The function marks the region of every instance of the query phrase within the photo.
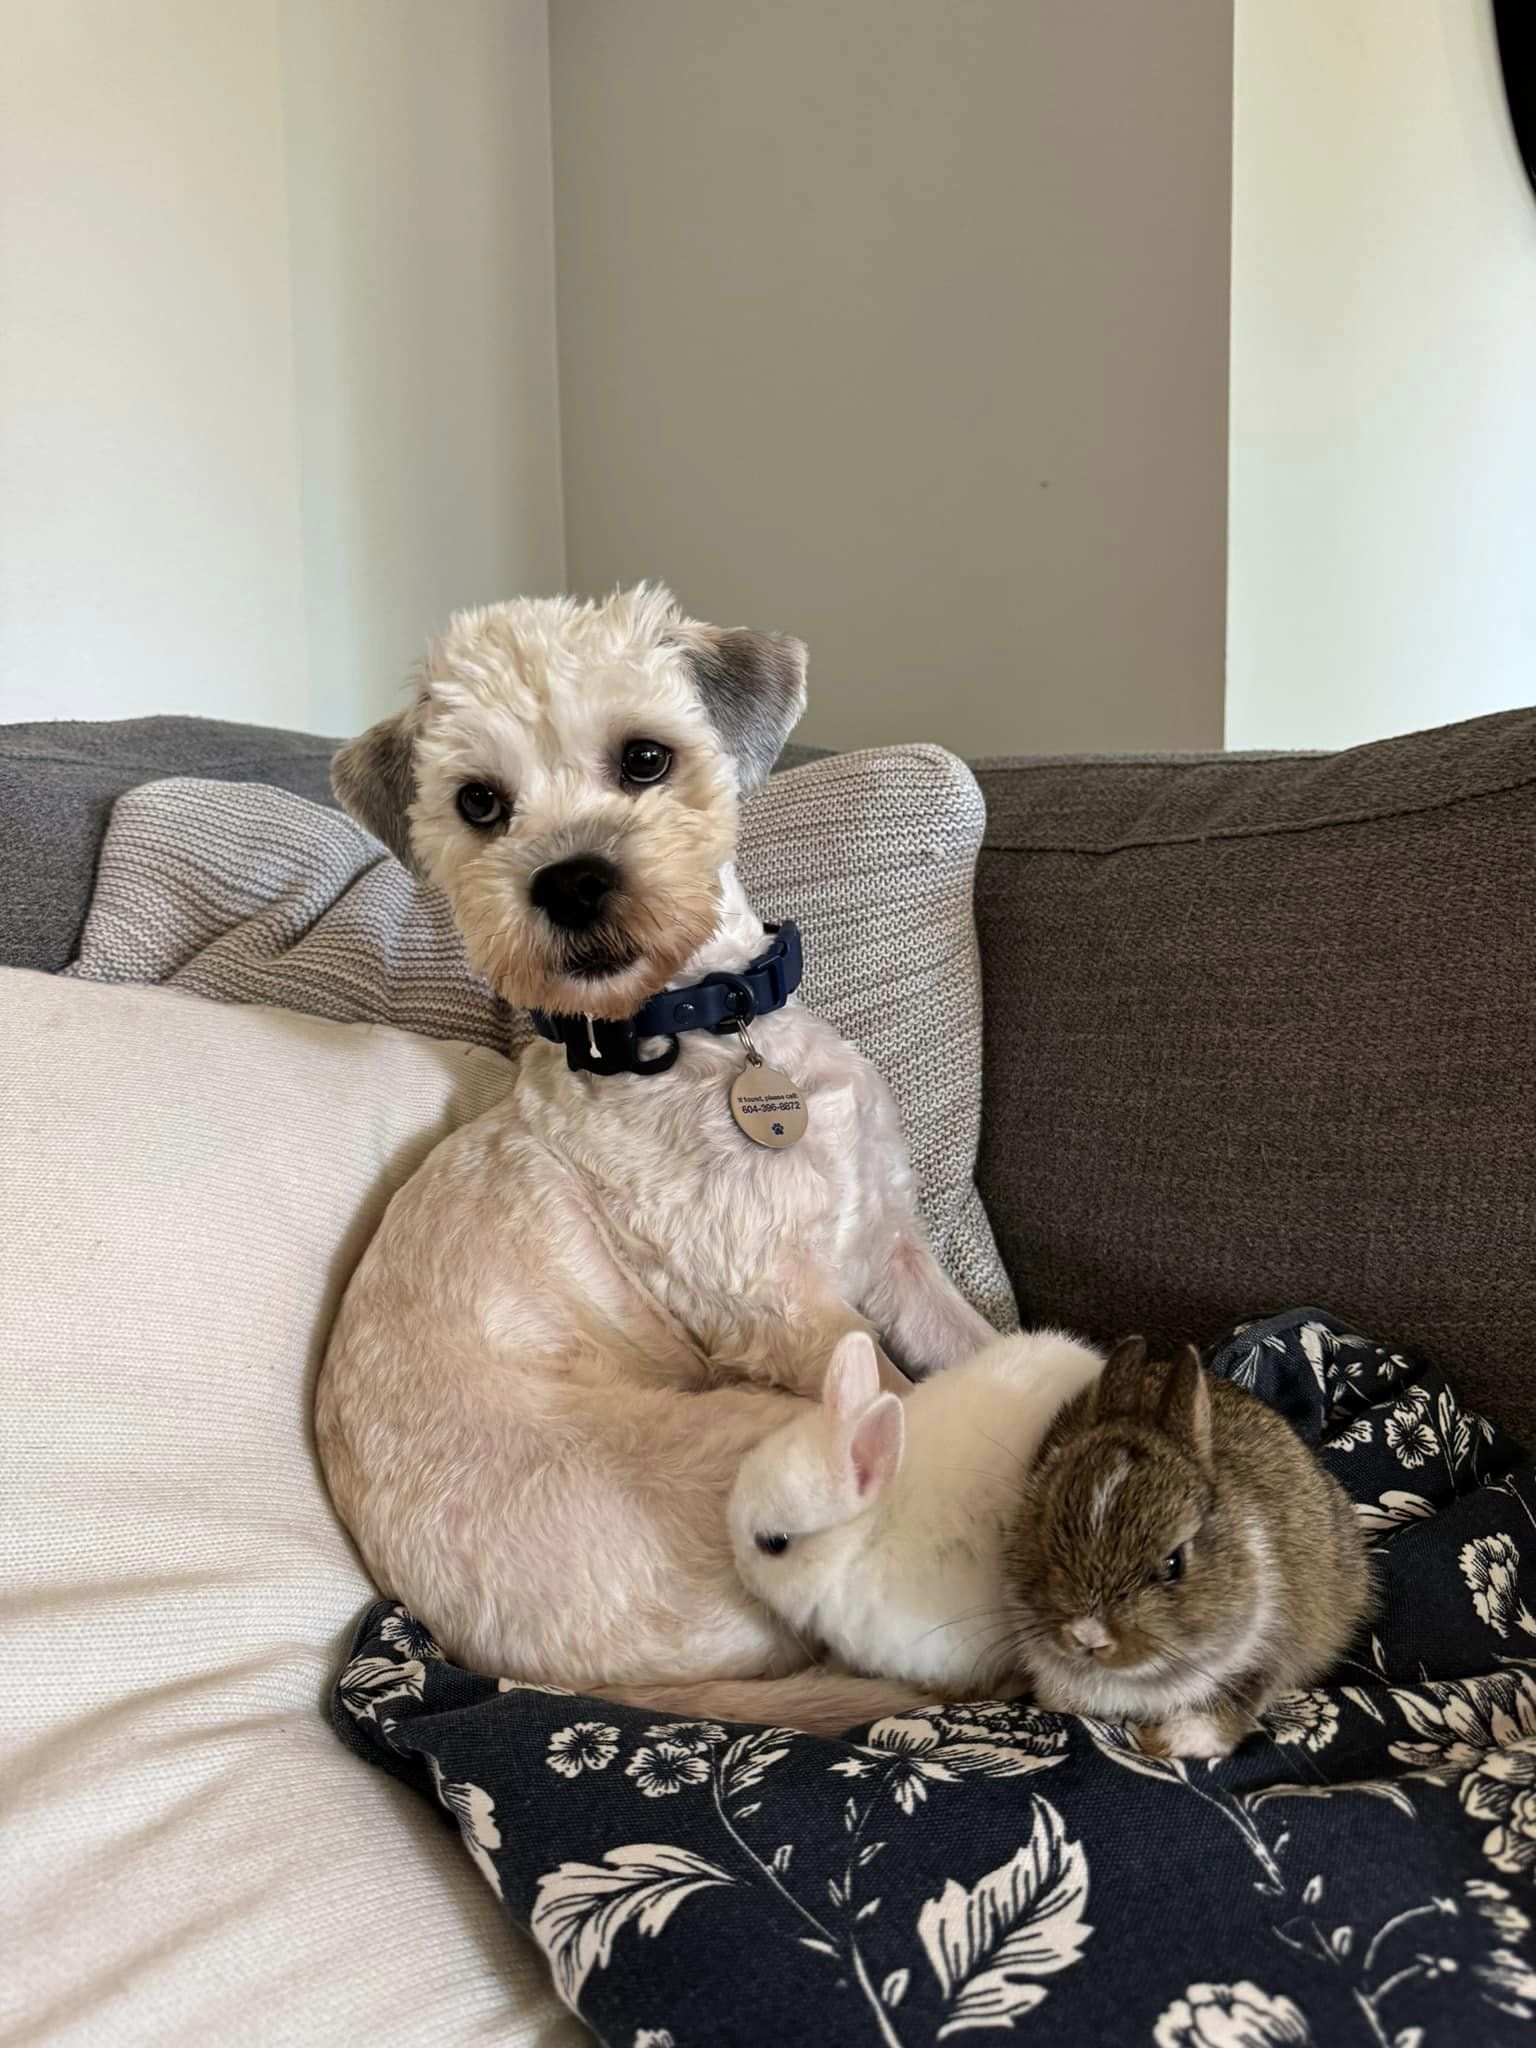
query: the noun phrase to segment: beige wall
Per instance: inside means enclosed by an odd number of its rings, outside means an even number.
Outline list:
[[[1518,159],[1499,80],[1490,6],[1468,0],[1239,0],[1236,37],[1228,743],[1237,746],[1337,746],[1536,700],[1536,203]]]
[[[562,582],[545,0],[0,0],[0,718],[190,712],[344,731],[387,706],[428,633],[453,603]]]
[[[568,578],[586,590],[655,574],[706,617],[787,626],[810,639],[814,690],[805,735],[833,744],[934,736],[964,751],[1218,745],[1223,693],[1231,16],[1227,0],[947,0],[781,0],[753,6],[698,0],[554,0],[550,15]]]

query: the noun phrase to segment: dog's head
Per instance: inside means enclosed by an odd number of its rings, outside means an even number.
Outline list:
[[[607,1018],[626,1017],[681,969],[713,933],[721,910],[720,870],[734,856],[739,800],[760,786],[805,704],[805,650],[797,640],[713,628],[683,617],[668,592],[642,585],[599,606],[568,600],[519,600],[457,615],[424,664],[413,703],[340,750],[333,765],[334,788],[349,813],[449,895],[474,968],[514,1005]]]

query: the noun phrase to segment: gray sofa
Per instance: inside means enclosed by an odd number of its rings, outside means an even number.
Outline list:
[[[1526,1367],[1536,1302],[1536,711],[1518,711],[1337,754],[1014,760],[977,764],[990,815],[975,893],[986,997],[985,1112],[978,1180],[1025,1316],[1109,1337],[1133,1329],[1205,1340],[1240,1316],[1307,1302],[1431,1355],[1457,1371],[1465,1395],[1523,1431],[1536,1424],[1536,1381]],[[331,740],[195,719],[0,728],[0,962],[53,971],[71,958],[90,893],[95,854],[113,798],[128,786],[171,773],[268,782],[325,801]]]

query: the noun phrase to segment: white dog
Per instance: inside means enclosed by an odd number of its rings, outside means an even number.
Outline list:
[[[334,1497],[380,1587],[404,1599],[469,1666],[695,1712],[830,1729],[911,1703],[903,1688],[808,1667],[811,1654],[744,1591],[733,1566],[724,1505],[743,1454],[814,1395],[840,1335],[867,1328],[917,1376],[971,1355],[994,1334],[936,1268],[915,1215],[909,1167],[889,1091],[861,1056],[782,991],[797,973],[788,933],[776,942],[748,905],[732,866],[740,800],[761,785],[804,704],[804,649],[793,640],[717,630],[683,618],[667,592],[643,587],[596,607],[568,600],[515,602],[457,616],[425,665],[414,702],[340,751],[334,783],[349,811],[449,896],[473,966],[511,1002],[547,1013],[503,1103],[444,1142],[395,1199],[347,1290],[316,1396],[318,1444]],[[746,1136],[728,1096],[749,1055],[727,1011],[748,1015],[758,1057],[799,1086],[809,1115],[803,1139],[784,1150],[783,1101]],[[630,1020],[667,989],[723,1028],[641,1032]]]

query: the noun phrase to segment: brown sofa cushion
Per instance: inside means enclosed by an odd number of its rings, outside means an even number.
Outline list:
[[[1536,1435],[1536,711],[1517,711],[1336,754],[983,763],[990,824],[976,884],[985,996],[986,1095],[978,1179],[1025,1315],[1105,1337],[1136,1331],[1206,1341],[1237,1317],[1308,1303],[1426,1353],[1458,1372],[1467,1398]]]

